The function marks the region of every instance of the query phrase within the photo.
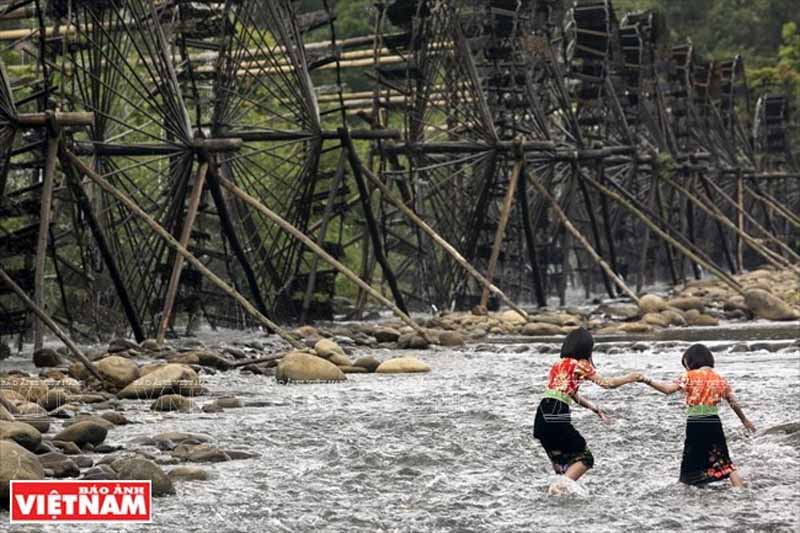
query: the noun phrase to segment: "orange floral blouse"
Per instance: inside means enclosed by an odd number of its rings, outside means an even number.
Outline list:
[[[555,363],[550,370],[547,388],[567,394],[571,395],[578,391],[581,381],[594,375],[596,371],[589,360],[583,359],[578,360],[570,358],[562,358],[559,362]]]
[[[726,380],[710,368],[706,367],[698,369],[686,371],[676,382],[686,395],[686,404],[690,406],[699,405],[710,406],[714,406],[720,402],[730,391],[730,387]]]

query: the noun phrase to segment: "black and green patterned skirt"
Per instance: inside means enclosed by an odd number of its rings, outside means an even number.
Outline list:
[[[534,425],[534,438],[539,440],[546,452],[557,474],[564,474],[570,465],[582,461],[587,468],[594,467],[594,460],[585,440],[572,424],[569,404],[554,398],[545,398],[540,402],[536,415]]]
[[[680,473],[680,481],[690,485],[700,485],[710,482],[727,479],[735,469],[729,455],[727,444],[720,419],[717,415],[706,415],[704,416],[689,416],[687,420],[685,441]]]

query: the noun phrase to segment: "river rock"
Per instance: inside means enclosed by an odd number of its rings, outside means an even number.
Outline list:
[[[513,326],[520,326],[526,323],[527,319],[514,310],[507,310],[497,315],[497,320],[502,323]]]
[[[775,321],[779,321],[794,320],[798,318],[798,313],[788,304],[765,290],[759,289],[752,289],[746,291],[744,296],[745,304],[755,317]]]
[[[290,352],[282,358],[277,367],[276,376],[276,380],[280,383],[295,382],[299,383],[306,382],[336,382],[346,380],[346,377],[338,367],[332,363],[320,357],[302,352]]]
[[[61,366],[64,362],[60,355],[55,350],[48,348],[43,348],[35,351],[33,354],[33,362],[35,366],[39,368],[54,367]]]
[[[234,363],[231,361],[215,353],[207,351],[198,351],[193,353],[197,355],[200,365],[213,368],[224,371],[230,369]]]
[[[167,361],[172,364],[195,365],[200,365],[200,359],[197,353],[191,352],[182,352],[182,353],[169,354],[166,358]]]
[[[337,366],[341,367],[346,366],[352,366],[352,361],[345,355],[334,353],[329,356],[328,359],[329,361]]]
[[[41,433],[46,433],[50,427],[50,418],[46,415],[34,415],[18,414],[14,415],[16,421],[25,423],[33,427]]]
[[[152,403],[150,409],[154,411],[174,411],[187,412],[191,410],[193,404],[190,399],[178,394],[162,395]]]
[[[140,377],[138,365],[133,361],[127,358],[116,355],[106,357],[95,363],[99,373],[118,387],[124,387],[133,382]]]
[[[560,335],[564,334],[563,327],[549,323],[539,322],[530,322],[521,327],[520,333],[521,335],[530,336],[543,336]]]
[[[150,399],[169,394],[179,394],[191,396],[201,392],[198,376],[194,370],[187,366],[176,364],[167,364],[141,377],[127,386],[118,393],[119,397],[129,399],[145,398]]]
[[[334,341],[327,339],[320,339],[314,346],[314,350],[318,356],[329,360],[334,354],[344,356],[346,355],[343,349]]]
[[[365,368],[358,366],[345,365],[341,365],[337,367],[345,374],[357,374],[368,373],[369,371]]]
[[[208,472],[198,467],[186,466],[178,466],[169,471],[168,474],[169,478],[173,481],[207,481],[210,477]]]
[[[660,313],[656,312],[648,312],[642,317],[641,321],[647,324],[664,328],[670,326],[670,321],[667,317]]]
[[[102,425],[94,421],[81,421],[67,427],[54,436],[54,440],[66,441],[73,442],[79,446],[87,444],[97,445],[103,442],[107,435],[108,430]]]
[[[81,454],[81,450],[74,442],[54,440],[53,439],[52,444],[62,451],[66,455],[77,455]]]
[[[15,420],[13,416],[4,405],[0,404],[0,422],[14,422]]]
[[[52,477],[58,478],[77,477],[80,475],[80,468],[71,458],[61,453],[55,452],[50,452],[38,456],[39,459],[44,469],[48,470],[52,473]]]
[[[140,343],[139,347],[143,350],[149,352],[157,352],[161,350],[161,347],[156,339],[149,338],[151,339],[146,339]]]
[[[140,346],[135,342],[127,339],[121,338],[114,338],[109,344],[107,352],[110,353],[117,353],[132,350],[137,350]]]
[[[39,400],[38,404],[46,411],[51,411],[60,407],[67,403],[67,395],[65,391],[58,389],[52,389],[43,397]]]
[[[400,336],[397,342],[397,346],[402,349],[424,349],[429,346],[429,342],[419,335],[415,333],[407,333]]]
[[[132,423],[124,415],[118,412],[114,411],[110,411],[101,414],[100,417],[116,426],[125,425]]]
[[[438,343],[442,346],[453,347],[457,346],[461,346],[465,344],[465,340],[463,335],[459,332],[455,331],[444,331],[439,334],[438,339]]]
[[[49,389],[46,383],[40,379],[16,375],[12,375],[0,381],[0,387],[17,393],[20,396],[26,401],[31,402],[38,402],[38,400],[46,395]]]
[[[669,324],[673,326],[684,326],[688,324],[685,318],[684,313],[678,310],[674,309],[666,309],[659,314],[667,319]]]
[[[8,422],[2,421],[0,424],[0,440],[10,440],[27,449],[33,451],[38,447],[42,439],[41,433],[35,428],[29,424],[17,421],[13,422]],[[7,461],[4,456],[0,456],[3,462]]]
[[[173,451],[174,455],[182,459],[197,463],[209,463],[226,462],[232,459],[224,450],[204,444],[191,446],[186,449],[181,448],[186,445],[181,445]]]
[[[645,314],[659,313],[667,309],[668,305],[666,301],[659,296],[651,294],[646,294],[639,299],[640,307]]]
[[[135,480],[150,480],[152,483],[152,495],[157,497],[176,493],[171,480],[163,471],[161,468],[152,461],[138,456],[118,458],[111,463],[111,468],[116,472],[118,479]]]
[[[47,416],[47,410],[37,403],[29,402],[21,402],[17,404],[17,415],[36,416]]]
[[[685,317],[688,325],[693,326],[700,326],[704,327],[709,326],[715,326],[719,325],[719,320],[707,314],[701,313],[694,309],[690,309],[685,313]]]
[[[706,309],[702,299],[698,297],[688,296],[682,296],[684,297],[673,298],[668,301],[668,306],[684,311],[692,310],[693,309],[701,313]]]
[[[365,368],[369,372],[374,372],[379,367],[380,363],[378,359],[373,356],[362,356],[356,360],[353,364],[353,366]]]
[[[117,474],[109,465],[101,464],[92,467],[87,470],[81,478],[85,480],[96,480],[100,481],[105,480],[113,480],[117,479]]]
[[[204,443],[210,441],[211,437],[205,434],[181,432],[164,432],[154,436],[152,440],[159,441],[168,441],[179,444],[186,442]]]
[[[371,335],[379,342],[396,342],[402,334],[399,331],[393,328],[387,327],[377,327],[372,330]]]
[[[4,509],[8,508],[9,500],[10,480],[39,480],[44,479],[44,470],[38,458],[32,453],[11,440],[0,440],[0,485],[0,508]]]
[[[212,403],[222,408],[226,409],[235,408],[240,408],[244,406],[242,400],[236,397],[222,397],[224,398],[219,398]]]
[[[431,368],[426,363],[414,357],[399,357],[390,359],[380,364],[376,370],[377,373],[387,374],[404,373],[419,373],[430,372]]]
[[[642,311],[638,305],[629,303],[615,303],[602,306],[601,309],[607,316],[614,320],[622,320],[626,321],[631,320],[635,320],[642,316]]]

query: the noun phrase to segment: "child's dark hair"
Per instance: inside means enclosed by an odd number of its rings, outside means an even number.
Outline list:
[[[565,339],[561,349],[561,358],[587,359],[591,361],[592,357],[592,351],[594,342],[591,334],[585,328],[581,327],[569,333]]]
[[[703,367],[714,367],[714,358],[710,350],[703,344],[695,344],[687,349],[683,356],[682,361],[683,366],[688,370],[694,370]]]

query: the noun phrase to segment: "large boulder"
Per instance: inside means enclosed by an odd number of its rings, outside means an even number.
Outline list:
[[[198,467],[186,466],[178,466],[169,471],[168,476],[173,481],[183,480],[186,481],[206,481],[210,477],[208,472]]]
[[[346,356],[344,350],[334,341],[327,339],[320,339],[314,346],[314,350],[318,356],[326,359],[330,359],[334,355]]]
[[[402,349],[424,349],[429,346],[429,342],[419,334],[413,333],[407,333],[400,336],[397,342],[397,346]]]
[[[119,398],[132,399],[142,398],[151,399],[168,394],[179,394],[191,396],[200,393],[201,389],[196,372],[188,366],[176,364],[168,364],[154,370],[131,383],[118,393]]]
[[[76,477],[80,475],[80,468],[74,460],[63,453],[55,452],[49,452],[38,456],[43,468],[51,472],[52,477],[59,478]]]
[[[178,394],[171,394],[162,396],[155,400],[151,406],[151,410],[156,411],[176,411],[187,412],[191,410],[193,404],[190,399]]]
[[[669,308],[659,313],[659,314],[668,320],[669,324],[673,326],[685,326],[687,323],[684,313],[676,309]]]
[[[102,425],[94,421],[87,420],[76,423],[69,426],[64,429],[55,436],[53,440],[72,442],[80,446],[87,444],[97,445],[103,442],[107,435],[107,429]]]
[[[2,404],[0,404],[0,422],[14,422],[15,420],[13,416],[6,407]]]
[[[402,373],[419,373],[430,372],[431,368],[424,362],[414,357],[399,357],[390,359],[380,364],[376,370],[377,373],[389,374]]]
[[[670,319],[662,314],[655,312],[648,312],[643,316],[641,320],[645,323],[651,325],[661,327],[668,327],[670,324]]]
[[[197,357],[200,365],[221,370],[227,370],[231,368],[234,362],[218,354],[208,351],[197,351],[193,352]]]
[[[158,465],[151,461],[142,457],[134,456],[120,458],[112,462],[110,466],[116,472],[118,479],[133,480],[150,480],[152,483],[152,495],[157,497],[176,493],[171,480]]]
[[[63,361],[60,355],[55,350],[48,348],[42,348],[33,352],[33,362],[35,366],[41,368],[62,366]]]
[[[694,309],[690,309],[685,313],[685,317],[688,325],[693,326],[715,326],[719,325],[719,320],[707,314],[701,313]]]
[[[345,355],[334,353],[327,360],[339,367],[348,366],[352,366],[352,362],[349,357]]]
[[[138,365],[130,359],[116,355],[112,355],[102,359],[95,363],[97,369],[100,374],[118,387],[124,387],[133,382],[140,377]]]
[[[282,358],[277,367],[276,376],[276,380],[280,383],[294,382],[298,383],[309,382],[335,382],[347,380],[345,374],[334,364],[320,357],[302,352],[290,352]]]
[[[798,318],[798,313],[788,304],[765,290],[759,289],[752,289],[746,291],[744,296],[745,300],[745,304],[755,317],[768,320],[779,321],[794,320]]]
[[[41,433],[35,428],[29,424],[17,421],[11,422],[0,421],[0,440],[10,440],[27,449],[33,451],[38,447],[42,440]],[[1,462],[5,462],[6,458],[0,455]]]
[[[43,397],[39,399],[38,405],[47,411],[51,411],[60,407],[67,403],[68,398],[66,392],[60,389],[52,389]]]
[[[402,334],[399,331],[393,328],[387,327],[377,327],[371,331],[371,335],[379,342],[396,342]]]
[[[10,440],[0,440],[0,509],[7,509],[9,505],[10,480],[39,480],[44,479],[44,470],[39,460],[34,454]]]
[[[650,294],[646,294],[639,299],[639,303],[642,310],[645,314],[658,313],[665,310],[668,306],[666,301],[662,298],[656,295]]]
[[[497,315],[497,320],[503,323],[513,326],[519,326],[525,324],[527,320],[524,316],[520,315],[517,311],[513,310],[507,310]]]

